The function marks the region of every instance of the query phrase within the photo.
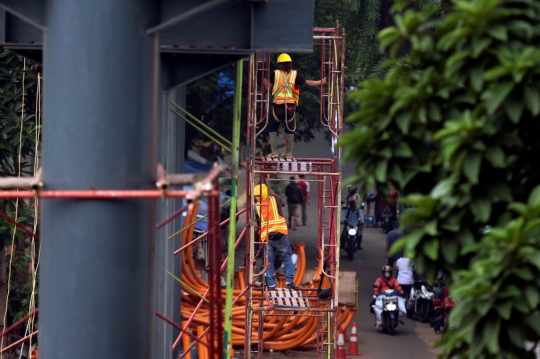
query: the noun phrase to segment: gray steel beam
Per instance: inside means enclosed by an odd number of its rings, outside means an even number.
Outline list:
[[[162,84],[164,91],[180,85],[184,85],[232,63],[245,56],[238,55],[234,56],[222,55],[199,55],[177,54],[161,54]]]
[[[165,30],[174,26],[180,23],[198,15],[207,11],[225,2],[231,0],[212,0],[196,7],[190,10],[180,14],[148,30],[147,33],[148,35]]]
[[[181,323],[180,314],[180,284],[169,276],[167,272],[174,274],[177,278],[181,278],[181,270],[180,255],[174,257],[173,252],[181,246],[181,236],[176,236],[173,240],[168,240],[169,236],[181,229],[181,215],[157,231],[155,250],[155,310],[177,323]],[[184,121],[179,121],[174,114],[170,111],[171,101],[185,106],[185,87],[165,92],[161,100],[161,110],[159,126],[158,157],[168,174],[183,173],[183,166],[184,148],[183,144],[184,134]],[[156,343],[153,358],[174,358],[171,344],[180,333],[163,320],[157,320],[155,324],[155,333]],[[182,205],[182,199],[168,199],[158,202],[157,213],[157,223],[175,213]]]
[[[49,190],[104,189],[136,189],[151,188],[155,181],[155,143],[152,134],[156,95],[150,91],[156,88],[152,66],[156,64],[153,40],[146,36],[146,29],[157,22],[152,0],[96,0],[90,1],[48,0],[46,9],[48,28],[45,36],[44,69],[47,79],[44,84],[44,116],[48,120],[43,132],[43,180]],[[42,205],[41,230],[43,239],[40,278],[40,359],[75,358],[83,359],[152,358],[153,321],[152,312],[152,264],[155,216],[154,203],[149,200],[43,200]]]
[[[43,30],[45,29],[45,0],[39,0],[37,1],[33,0],[0,0],[0,7],[14,15],[29,24],[38,29]]]

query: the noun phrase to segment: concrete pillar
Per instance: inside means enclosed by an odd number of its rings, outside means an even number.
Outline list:
[[[157,23],[152,0],[94,0],[90,1],[48,0],[46,7],[46,23],[44,54],[44,89],[43,178],[48,190],[87,189],[133,189],[152,188],[155,176],[155,147],[153,131],[156,107],[155,72],[155,47],[144,31]],[[150,358],[153,322],[151,277],[155,215],[153,200],[43,200],[41,221],[42,245],[39,304],[40,310],[40,359],[87,359]]]

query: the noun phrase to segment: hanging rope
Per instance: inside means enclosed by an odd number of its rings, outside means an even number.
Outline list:
[[[34,163],[34,176],[36,176],[39,169],[39,144],[41,124],[41,78],[38,72],[37,79],[36,102],[35,120],[36,122],[36,127]],[[36,244],[35,237],[32,235],[31,249],[30,254],[31,262],[32,290],[29,302],[28,312],[31,313],[36,309],[36,298],[37,272],[39,267],[41,250],[38,254],[36,263]],[[36,234],[39,218],[39,199],[36,194],[34,201],[34,220],[33,233]],[[28,321],[25,331],[25,336],[34,332],[35,316],[31,316]],[[30,337],[29,344],[29,353],[32,349],[32,337]]]

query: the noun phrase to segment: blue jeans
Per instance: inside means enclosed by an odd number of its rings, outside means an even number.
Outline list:
[[[290,244],[288,236],[284,236],[278,240],[268,240],[269,244],[269,248],[268,259],[269,267],[266,272],[266,277],[267,285],[271,287],[276,285],[276,281],[274,277],[274,264],[275,256],[276,252],[280,254],[283,260],[286,274],[286,283],[289,284],[293,283],[295,272],[291,257],[292,253]]]

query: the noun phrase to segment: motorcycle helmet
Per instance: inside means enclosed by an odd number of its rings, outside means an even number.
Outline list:
[[[391,266],[387,265],[386,265],[382,267],[382,275],[387,278],[388,278],[392,277],[393,269]]]

